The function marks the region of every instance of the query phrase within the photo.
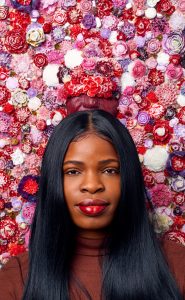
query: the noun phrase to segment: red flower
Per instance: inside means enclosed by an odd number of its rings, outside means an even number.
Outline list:
[[[170,63],[173,63],[174,65],[178,65],[180,61],[181,57],[180,55],[176,54],[177,55],[172,55],[170,58]]]
[[[52,24],[50,23],[44,23],[43,27],[44,33],[48,34],[49,33],[51,32],[52,28]]]
[[[172,4],[170,0],[161,0],[157,3],[156,8],[158,13],[166,13],[164,14],[170,15],[174,12],[175,8],[176,7],[172,6]]]
[[[98,17],[103,18],[103,16],[106,16],[111,14],[113,7],[112,1],[110,0],[105,0],[101,1],[98,1],[97,6],[97,13]]]
[[[184,170],[185,170],[185,157],[175,156],[174,155],[171,159],[171,165],[174,171],[180,172]]]
[[[4,67],[0,66],[0,81],[3,81],[7,79],[9,74],[9,70]]]
[[[0,6],[0,20],[4,20],[7,19],[9,11],[9,10],[8,6]]]
[[[8,114],[12,114],[10,113],[14,112],[14,110],[15,110],[13,105],[7,102],[4,106],[3,109],[4,112]]]
[[[5,39],[4,43],[7,49],[10,53],[15,53],[17,54],[24,53],[27,51],[28,45],[26,42],[26,36],[25,31],[24,31],[20,29],[13,29],[15,30],[8,31],[5,37]]]
[[[35,180],[31,179],[28,179],[25,183],[23,189],[23,191],[29,194],[34,195],[37,193],[38,189],[38,184]]]
[[[0,84],[0,105],[4,105],[11,97],[11,94],[9,90],[4,86],[1,86]]]
[[[151,69],[153,70],[150,70],[148,75],[149,81],[152,85],[157,86],[163,83],[164,81],[164,75],[161,71],[156,69]]]
[[[25,30],[30,23],[31,23],[31,19],[29,14],[22,12],[21,12],[17,10],[15,11],[16,10],[9,12],[10,21],[10,25],[15,29],[13,30],[18,29],[20,29]]]
[[[185,202],[185,194],[183,192],[179,192],[181,193],[175,194],[174,198],[174,202],[178,205],[183,205]]]
[[[10,241],[14,241],[16,236],[17,230],[18,230],[16,221],[12,219],[9,217],[5,217],[2,221],[1,219],[0,228],[0,239],[1,239],[6,241],[7,239],[10,243]]]
[[[121,18],[125,20],[131,20],[132,21],[134,19],[133,8],[128,8],[130,9],[124,9],[122,15],[122,17]]]
[[[0,202],[0,211],[3,210],[4,210],[5,204],[5,202],[1,197]]]
[[[67,14],[67,18],[69,23],[71,24],[75,24],[80,23],[82,19],[82,15],[80,10],[76,9],[68,9]]]
[[[185,107],[182,107],[178,113],[178,115],[177,115],[180,122],[181,123],[185,125]]]
[[[165,144],[170,140],[172,131],[172,128],[170,128],[168,122],[166,121],[161,121],[161,120],[157,122],[156,123],[153,128],[154,142],[156,144]]]
[[[46,55],[43,53],[37,53],[34,57],[34,62],[37,67],[41,68],[47,65],[48,64],[48,60]]]
[[[150,102],[155,103],[158,101],[157,94],[156,96],[155,92],[152,91],[148,93],[146,97]]]
[[[26,251],[26,249],[24,245],[22,245],[15,243],[10,243],[8,246],[9,251],[12,257],[13,256],[17,256],[17,255],[22,253]]]
[[[155,185],[155,181],[153,176],[151,172],[149,170],[145,169],[142,170],[143,174],[144,182],[146,187],[149,188],[153,187]]]
[[[146,31],[148,31],[150,28],[150,21],[148,19],[141,17],[137,17],[135,24],[138,36],[139,35],[144,36]]]

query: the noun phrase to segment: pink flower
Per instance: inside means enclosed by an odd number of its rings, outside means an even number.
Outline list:
[[[141,60],[137,60],[133,62],[133,64],[132,62],[130,67],[131,69],[131,74],[134,78],[138,79],[136,78],[140,78],[144,76],[146,72],[146,66]]]
[[[95,58],[85,58],[82,63],[82,66],[84,70],[91,71],[95,69],[96,63],[94,59]]]
[[[112,51],[114,56],[119,57],[124,57],[126,54],[128,50],[128,46],[127,46],[126,42],[118,42],[114,44]]]
[[[22,216],[22,217],[26,223],[30,225],[32,222],[33,217],[35,209],[35,205],[36,207],[35,203],[31,203],[27,202],[28,203],[24,203],[21,214]]]
[[[179,80],[183,73],[182,68],[179,64],[179,66],[175,66],[174,64],[169,64],[166,70],[166,74],[169,79],[174,80]]]
[[[185,13],[185,0],[178,0],[177,3],[177,8],[183,13]]]
[[[169,187],[164,184],[156,184],[152,189],[151,187],[150,192],[152,199],[152,201],[155,206],[167,206],[171,203],[173,199],[172,198],[171,189],[170,191]]]

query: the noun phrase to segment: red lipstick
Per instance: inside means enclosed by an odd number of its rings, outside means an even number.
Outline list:
[[[89,216],[97,216],[103,213],[103,212],[109,204],[106,200],[100,199],[85,199],[77,204],[77,205],[82,213]]]

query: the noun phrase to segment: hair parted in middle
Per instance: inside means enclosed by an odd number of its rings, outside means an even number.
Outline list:
[[[23,300],[69,300],[70,263],[72,259],[76,232],[68,211],[64,196],[63,185],[63,175],[62,168],[65,155],[70,143],[82,136],[92,132],[112,143],[118,155],[120,162],[121,190],[121,197],[113,220],[111,224],[106,246],[109,254],[104,257],[102,263],[103,282],[102,289],[102,299],[112,300],[181,300],[182,298],[175,281],[170,272],[148,217],[145,201],[145,188],[140,163],[135,145],[126,127],[118,120],[107,112],[99,110],[77,112],[66,117],[54,130],[49,140],[43,159],[41,171],[39,197],[32,227],[29,253],[30,263],[28,278]],[[86,299],[92,299],[88,295]]]

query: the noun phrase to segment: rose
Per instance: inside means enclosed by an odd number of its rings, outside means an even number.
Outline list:
[[[185,190],[185,179],[183,177],[179,176],[176,177],[171,179],[171,185],[172,189],[176,192],[181,192]]]
[[[157,145],[158,146],[154,146],[152,149],[147,149],[147,150],[144,155],[144,162],[143,160],[144,166],[148,169],[155,172],[163,171],[165,168],[168,157],[168,154],[165,148]]]
[[[177,9],[178,9],[183,13],[185,13],[185,0],[178,0],[177,3]]]
[[[142,170],[145,186],[148,188],[152,188],[150,187],[154,186],[155,182],[154,178],[152,174],[149,170],[145,169],[143,169],[143,172]]]
[[[87,71],[91,71],[95,69],[96,65],[96,60],[95,62],[94,58],[85,58],[83,61],[82,65],[83,69]]]
[[[63,0],[61,1],[61,5],[64,9],[68,9],[68,7],[75,6],[76,4],[76,0]]]
[[[28,26],[26,35],[26,39],[27,43],[33,46],[33,47],[37,47],[38,46],[43,42],[45,41],[45,35],[43,29],[40,25],[36,24],[30,24],[32,25]]]
[[[21,215],[25,223],[27,223],[29,226],[32,222],[33,216],[34,215],[35,207],[36,205],[33,203],[24,203],[22,209]]]
[[[82,0],[81,2],[80,0],[79,6],[80,4],[80,9],[83,14],[90,12],[92,8],[92,2],[88,0]]]
[[[96,20],[94,15],[89,13],[89,14],[84,15],[84,18],[83,16],[82,22],[83,26],[87,29],[95,28],[96,26]]]
[[[138,78],[142,78],[146,73],[146,65],[140,60],[136,60],[130,64],[128,68],[128,69],[133,77],[137,79]]]
[[[0,6],[0,20],[4,20],[8,17],[9,9],[7,6]]]
[[[180,65],[178,66],[173,65],[175,64],[170,64],[167,66],[166,73],[167,77],[172,80],[179,80],[180,78],[183,74],[183,70],[181,66]]]
[[[185,151],[175,151],[171,153],[170,152],[166,165],[167,172],[168,172],[170,176],[175,177],[178,175],[183,176],[185,177]]]
[[[154,54],[158,52],[160,50],[161,46],[161,44],[159,40],[154,38],[153,38],[150,40],[149,41],[147,45],[147,50],[150,54]]]
[[[141,17],[137,17],[135,24],[138,35],[144,36],[146,31],[148,31],[150,28],[150,21],[148,19]]]
[[[113,75],[113,64],[111,62],[107,61],[99,61],[96,66],[96,69],[97,71],[105,76],[109,76]]]
[[[3,105],[10,99],[11,95],[10,91],[4,86],[1,86],[0,84],[0,105]]]
[[[55,23],[56,23],[61,26],[65,24],[67,21],[67,17],[66,12],[65,10],[57,9],[55,12],[53,19]]]
[[[127,54],[128,48],[127,43],[123,41],[122,42],[118,42],[114,43],[112,50],[113,55],[117,57],[121,57],[121,58],[125,56]]]
[[[5,217],[5,218],[1,220],[0,227],[0,239],[3,240],[8,240],[10,242],[15,236],[17,232],[17,225],[16,221],[12,219],[9,217]]]
[[[25,91],[21,89],[17,88],[12,94],[12,96],[11,100],[13,105],[19,107],[26,106],[28,101],[28,97],[26,91]]]
[[[25,53],[27,50],[28,46],[26,42],[26,38],[25,33],[23,30],[19,29],[14,29],[12,30],[7,32],[7,33],[5,36],[4,44],[7,49],[10,53],[20,54],[21,53]]]
[[[47,65],[48,63],[47,56],[43,53],[39,53],[35,54],[34,58],[34,62],[37,67],[41,68]]]
[[[163,46],[167,53],[171,55],[176,54],[180,54],[184,52],[185,48],[185,40],[184,36],[176,32],[173,32],[163,38]]]
[[[157,122],[156,122],[155,126],[153,128],[153,132],[154,140],[155,144],[163,144],[168,142],[170,138],[170,128],[167,121],[163,121],[161,120]]]
[[[104,16],[102,20],[102,26],[103,28],[107,28],[111,30],[116,29],[116,27],[118,23],[118,21],[116,17],[112,15],[108,16]]]

